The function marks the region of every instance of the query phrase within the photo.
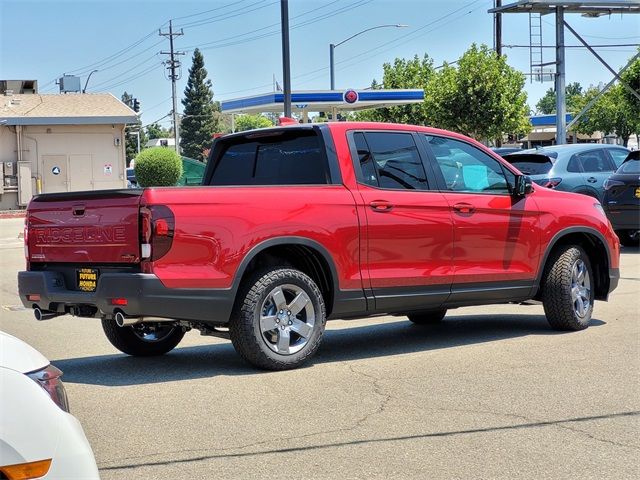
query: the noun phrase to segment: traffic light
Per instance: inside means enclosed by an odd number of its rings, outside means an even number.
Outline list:
[[[137,114],[140,110],[140,103],[137,98],[134,98],[133,101],[133,109]]]

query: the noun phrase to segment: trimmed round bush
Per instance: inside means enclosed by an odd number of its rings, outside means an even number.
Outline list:
[[[160,186],[175,186],[182,173],[183,170],[181,157],[173,150],[165,147],[154,147],[143,150],[135,159],[135,174],[138,184],[143,187]]]

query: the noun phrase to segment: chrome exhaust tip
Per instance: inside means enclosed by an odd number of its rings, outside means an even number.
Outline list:
[[[121,327],[131,326],[142,322],[143,318],[141,317],[132,317],[126,316],[123,312],[119,311],[115,313],[114,319],[117,325]]]
[[[60,315],[59,313],[51,311],[43,310],[42,311],[38,306],[34,307],[34,314],[35,318],[37,321],[41,321],[51,319]]]

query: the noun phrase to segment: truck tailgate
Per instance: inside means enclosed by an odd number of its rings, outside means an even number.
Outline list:
[[[60,262],[78,264],[107,263],[136,263],[140,261],[139,226],[139,206],[142,190],[113,190],[109,191],[80,192],[42,195],[35,197],[28,207],[26,241],[28,248],[28,261],[33,263],[48,262]]]

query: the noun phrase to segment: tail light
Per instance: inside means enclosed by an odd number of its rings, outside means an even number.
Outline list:
[[[164,256],[170,249],[173,241],[175,226],[175,218],[171,210],[167,207],[163,205],[154,205],[156,206],[141,207],[140,212],[140,228],[141,258],[153,261],[157,260]]]
[[[24,226],[23,236],[24,240],[24,252],[25,258],[28,265],[29,259],[29,255],[28,234],[28,224],[29,226],[28,217],[28,213],[25,217]]]
[[[561,183],[562,179],[560,178],[545,178],[541,179],[538,179],[534,182],[544,187],[552,189],[554,188]]]
[[[624,182],[616,180],[608,179],[607,178],[603,184],[604,191],[605,190],[609,190],[617,186],[621,186],[625,185]]]
[[[52,365],[49,365],[43,369],[26,374],[44,389],[55,403],[64,411],[69,412],[69,406],[66,391],[64,385],[61,380],[62,372],[57,368]]]

